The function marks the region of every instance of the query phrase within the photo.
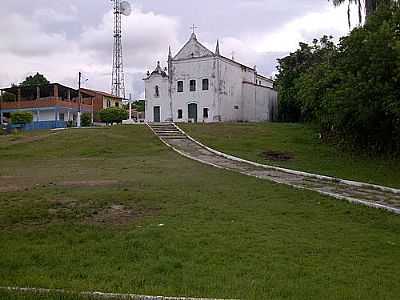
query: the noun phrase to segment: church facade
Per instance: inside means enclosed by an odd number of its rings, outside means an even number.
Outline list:
[[[221,55],[218,41],[215,52],[210,51],[198,41],[194,32],[190,39],[178,53],[173,57],[170,48],[168,60],[168,67],[162,68],[159,62],[153,72],[148,72],[145,80],[145,98],[146,122],[227,122],[241,121],[246,122],[255,122],[270,121],[276,118],[278,109],[277,94],[273,87],[273,80],[257,73],[256,67],[251,68]]]

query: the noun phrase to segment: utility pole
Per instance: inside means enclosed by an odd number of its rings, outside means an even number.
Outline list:
[[[3,125],[3,107],[2,109],[3,103],[3,92],[4,91],[0,90],[0,125]]]
[[[132,121],[132,95],[130,92],[129,97],[129,121]]]
[[[81,126],[81,86],[82,74],[83,73],[79,72],[79,76],[78,85],[79,85],[78,92],[78,99],[79,105],[77,119],[77,127],[80,128]]]

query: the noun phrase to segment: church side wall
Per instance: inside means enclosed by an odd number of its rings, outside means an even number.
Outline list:
[[[220,65],[220,97],[221,117],[222,115],[221,121],[225,122],[234,121],[243,121],[245,117],[244,106],[245,106],[242,85],[243,81],[255,82],[255,75],[254,71],[250,69],[225,59],[219,57]]]
[[[278,109],[278,105],[277,92],[273,89],[257,85],[253,83],[248,82],[244,82],[243,85],[244,113],[244,117],[243,121],[253,122],[274,121],[277,117]]]
[[[206,57],[208,58],[203,58],[175,61],[172,62],[173,69],[169,71],[172,76],[172,89],[171,89],[173,101],[173,118],[175,122],[189,122],[189,104],[197,104],[197,122],[203,122],[207,123],[215,121],[215,118],[218,114],[217,99],[216,95],[217,87],[215,83],[216,73],[215,57]],[[190,91],[190,80],[196,80],[196,91]],[[209,85],[208,90],[203,90],[202,83],[204,79],[208,79]],[[183,81],[183,92],[178,92],[177,87],[177,81]],[[208,110],[208,117],[204,118],[203,111],[206,107]],[[182,110],[182,118],[178,118],[178,110]]]

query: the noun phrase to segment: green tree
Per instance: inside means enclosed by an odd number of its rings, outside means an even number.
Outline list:
[[[128,111],[122,108],[112,107],[100,111],[99,115],[102,122],[113,125],[112,124],[116,123],[119,124],[124,120],[126,120],[129,116],[129,115]]]
[[[37,86],[46,85],[50,83],[44,75],[37,73],[33,76],[28,76],[20,85],[21,87],[28,86]]]
[[[81,114],[81,123],[82,127],[90,127],[92,124],[92,117],[91,113],[88,113],[86,112]]]
[[[132,104],[132,108],[137,110],[139,112],[144,112],[145,110],[145,102],[144,100],[141,100],[137,101]]]
[[[32,123],[33,119],[33,117],[32,113],[28,112],[15,112],[11,114],[11,123],[15,125],[24,125]]]
[[[369,18],[364,26],[354,29],[349,36],[343,37],[337,46],[326,36],[310,45],[301,44],[300,49],[279,61],[278,74],[276,84],[278,90],[281,110],[281,119],[285,121],[294,121],[286,117],[295,115],[298,121],[312,122],[318,124],[323,137],[334,139],[337,143],[359,149],[364,149],[374,153],[381,152],[400,153],[400,14],[400,9],[397,3],[390,6],[382,6]]]
[[[339,46],[339,57],[335,69],[341,73],[340,78],[334,89],[329,90],[326,97],[327,103],[325,113],[330,116],[332,122],[331,126],[333,133],[347,143],[357,147],[364,147],[373,152],[398,152],[400,148],[400,76],[399,72],[400,58],[400,9],[396,4],[392,9],[383,7],[370,17],[364,27],[354,30],[349,36],[342,39]]]
[[[309,113],[311,113],[311,110],[305,108],[298,94],[299,92],[299,87],[297,83],[302,75],[306,73],[312,66],[320,64],[324,61],[330,61],[334,55],[336,48],[335,44],[332,41],[332,37],[325,36],[318,40],[314,40],[312,45],[301,43],[299,44],[300,48],[298,50],[286,57],[278,60],[279,63],[278,68],[279,73],[278,73],[276,81],[276,87],[278,91],[279,103],[279,117],[281,121],[290,122],[296,122],[310,119]]]

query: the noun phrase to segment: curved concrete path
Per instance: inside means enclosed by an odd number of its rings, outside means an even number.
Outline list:
[[[271,166],[263,165],[228,155],[210,148],[193,139],[174,124],[170,123],[161,123],[159,124],[148,124],[151,130],[168,146],[180,154],[186,157],[215,167],[233,171],[246,175],[268,180],[274,182],[291,186],[297,188],[315,191],[321,194],[367,206],[387,210],[395,213],[400,214],[400,190],[386,187],[351,181],[313,174],[280,168]]]

